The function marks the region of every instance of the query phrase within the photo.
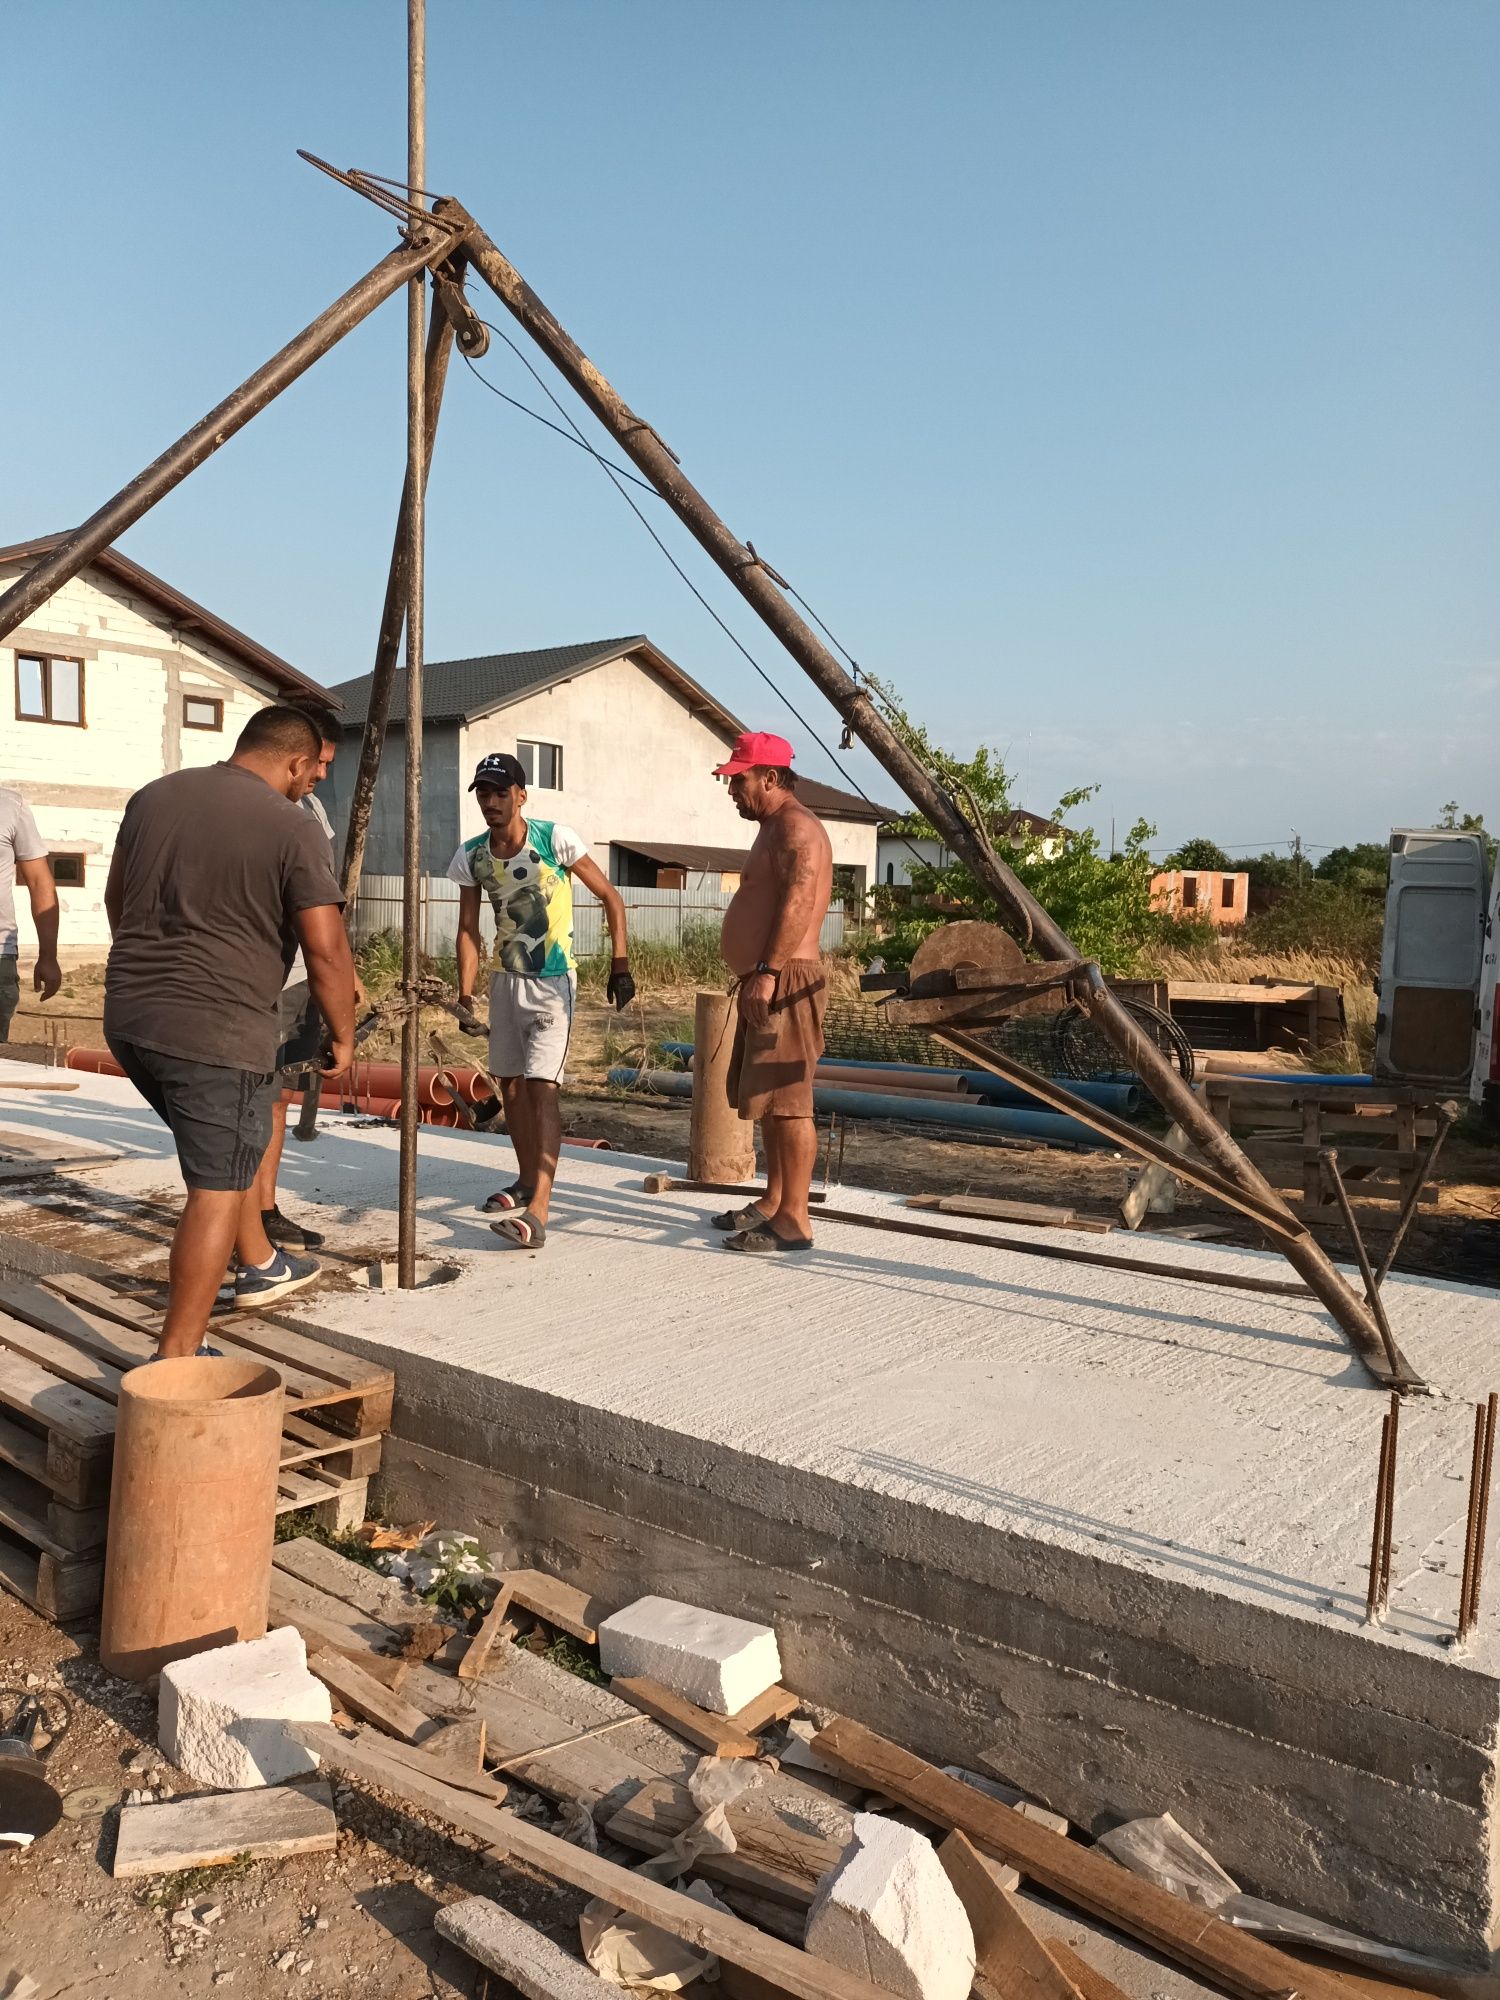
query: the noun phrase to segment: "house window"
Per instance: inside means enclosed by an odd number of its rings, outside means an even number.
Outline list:
[[[1233,908],[1235,903],[1235,882],[1233,876],[1225,875],[1221,880],[1221,906],[1226,909]]]
[[[18,652],[15,659],[17,718],[84,727],[83,662],[77,659],[37,655]]]
[[[1198,905],[1198,877],[1194,875],[1185,875],[1182,879],[1182,905],[1184,909],[1196,909]]]
[[[223,699],[190,695],[185,695],[183,706],[183,724],[184,728],[211,731],[221,731],[223,726]]]
[[[85,883],[85,856],[81,853],[54,853],[48,857],[55,884],[66,887],[82,887]]]
[[[561,746],[549,743],[521,741],[517,745],[517,757],[523,768],[528,790],[535,788],[558,791],[563,788],[563,752]]]

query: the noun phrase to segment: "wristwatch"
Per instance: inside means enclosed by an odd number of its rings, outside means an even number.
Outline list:
[[[776,970],[770,964],[763,960],[756,964],[753,970],[754,975],[765,975],[773,978],[777,977]]]

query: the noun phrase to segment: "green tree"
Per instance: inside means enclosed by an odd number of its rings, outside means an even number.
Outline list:
[[[1319,861],[1314,872],[1318,880],[1346,887],[1364,894],[1385,894],[1388,865],[1388,847],[1386,843],[1367,842],[1332,848]]]
[[[1296,887],[1297,866],[1290,856],[1268,851],[1258,856],[1244,859],[1240,862],[1241,869],[1248,874],[1251,889],[1280,893]]]
[[[1163,866],[1170,869],[1195,871],[1202,870],[1229,872],[1234,866],[1226,852],[1208,837],[1195,837],[1186,841],[1165,858]]]
[[[936,749],[920,726],[910,721],[888,690],[877,686],[891,724],[971,819],[977,816],[1000,856],[1087,958],[1095,958],[1107,973],[1127,972],[1144,944],[1178,932],[1171,919],[1151,907],[1151,881],[1156,871],[1147,848],[1155,830],[1142,819],[1132,827],[1117,857],[1106,857],[1092,828],[1068,821],[1098,788],[1085,786],[1066,793],[1056,806],[1048,833],[1030,829],[1013,835],[1003,827],[1004,816],[1013,810],[1009,777],[1000,752],[983,745],[965,760]],[[938,866],[912,861],[910,899],[879,886],[873,904],[883,927],[879,950],[889,964],[906,964],[923,937],[938,925],[961,917],[999,922],[997,903],[962,860]],[[921,814],[913,811],[891,829],[912,838],[941,839]]]
[[[1483,814],[1459,813],[1456,801],[1449,801],[1443,807],[1438,824],[1444,830],[1471,832],[1479,833],[1483,839],[1489,867],[1493,870],[1496,864],[1497,840],[1485,828]]]

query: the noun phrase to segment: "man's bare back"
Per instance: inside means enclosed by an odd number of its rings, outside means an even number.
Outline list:
[[[783,805],[762,820],[738,888],[723,918],[721,949],[730,970],[742,978],[763,962],[778,968],[790,960],[813,960],[819,956],[821,927],[832,892],[832,861],[830,840],[819,818],[788,794]]]

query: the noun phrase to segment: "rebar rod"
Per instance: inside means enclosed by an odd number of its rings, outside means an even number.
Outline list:
[[[730,531],[680,469],[679,461],[649,425],[632,411],[476,222],[466,217],[465,243],[476,270],[619,443],[622,448],[860,739],[976,875],[1016,935],[1049,960],[1077,960],[1079,953],[1058,924],[1024,886],[902,739],[793,607],[756,555]],[[1090,997],[1090,1011],[1103,1035],[1130,1060],[1148,1090],[1224,1178],[1296,1222],[1269,1184],[1100,980]],[[1301,1230],[1278,1246],[1380,1379],[1389,1380],[1390,1363],[1375,1320],[1309,1233]]]
[[[1474,1579],[1483,1466],[1488,1418],[1486,1405],[1476,1404],[1474,1408],[1474,1431],[1471,1459],[1471,1473],[1466,1520],[1465,1548],[1460,1590],[1458,1637],[1460,1644],[1466,1640],[1473,1621]]]
[[[1445,1139],[1458,1115],[1456,1106],[1450,1102],[1442,1102],[1436,1108],[1436,1126],[1413,1182],[1404,1199],[1394,1231],[1374,1276],[1374,1286],[1378,1292],[1395,1261],[1420,1201],[1422,1192],[1434,1169]]]
[[[425,378],[426,314],[425,267],[411,274],[408,291],[407,342],[407,495],[405,659],[406,726],[404,731],[403,982],[408,1008],[403,1018],[401,1046],[402,1094],[398,1180],[398,1289],[416,1286],[416,1184],[419,1129],[420,1011],[415,1003],[421,971],[420,932],[422,875],[421,800],[423,729],[423,678],[425,511]],[[408,48],[408,181],[415,190],[425,185],[425,0],[407,0]]]
[[[1392,1390],[1387,1420],[1390,1428],[1389,1469],[1386,1483],[1381,1556],[1381,1583],[1379,1609],[1383,1618],[1389,1604],[1394,1522],[1394,1511],[1398,1466],[1399,1434],[1401,1403],[1399,1392]]]
[[[412,227],[411,239],[387,256],[92,515],[50,553],[38,559],[0,598],[0,639],[12,631],[270,403],[279,394],[452,241],[452,233],[442,222]]]
[[[1478,1514],[1469,1598],[1469,1628],[1477,1622],[1483,1577],[1487,1536],[1490,1489],[1492,1480],[1497,1410],[1497,1395],[1491,1392],[1484,1410],[1484,1426]]]

